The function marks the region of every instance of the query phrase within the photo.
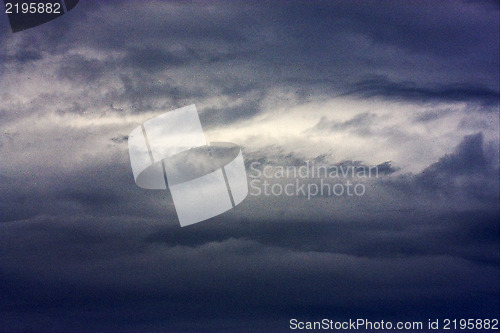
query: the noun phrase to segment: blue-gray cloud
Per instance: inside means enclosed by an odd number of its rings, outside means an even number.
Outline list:
[[[311,320],[323,317],[426,320],[431,317],[485,317],[498,315],[499,304],[498,145],[491,137],[492,117],[498,113],[499,83],[498,3],[461,1],[388,3],[343,1],[229,2],[82,1],[72,12],[40,27],[13,34],[7,29],[1,30],[0,60],[0,112],[0,320],[3,331],[100,332],[242,331],[286,331],[291,316]],[[205,130],[242,132],[274,117],[278,111],[289,115],[252,134],[243,145],[247,166],[256,161],[265,166],[305,166],[307,161],[331,167],[378,168],[380,177],[366,180],[367,194],[360,198],[248,197],[242,204],[226,214],[187,228],[180,228],[169,191],[146,191],[135,186],[127,152],[127,134],[148,116],[193,103],[202,103],[200,117]],[[355,138],[388,143],[383,148],[417,160],[442,155],[417,172],[409,172],[397,163],[361,155],[347,161],[317,143],[332,133],[344,143],[359,144]],[[299,118],[293,106],[321,107],[323,101],[347,97],[369,106],[359,110],[341,105],[316,117],[304,111]],[[446,123],[435,136],[456,149],[445,149],[436,143],[413,150],[409,139],[415,123],[422,137],[428,136],[438,122]],[[371,101],[389,105],[392,118],[406,120],[387,124],[381,110],[369,110]],[[293,137],[290,119],[298,123],[313,119],[309,128]],[[8,27],[4,16],[0,25]]]

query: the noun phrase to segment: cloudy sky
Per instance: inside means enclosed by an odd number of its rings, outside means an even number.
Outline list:
[[[321,319],[422,320],[433,318],[498,318],[500,310],[499,183],[499,8],[498,1],[378,1],[102,1],[82,0],[71,12],[43,25],[13,34],[6,14],[0,14],[0,332],[288,332],[290,318],[306,321]],[[363,183],[367,191],[361,196],[278,196],[250,195],[234,209],[202,223],[180,228],[170,192],[140,189],[134,182],[127,147],[127,135],[144,121],[171,110],[196,103],[207,140],[231,142],[241,145],[247,165],[300,167],[310,162],[326,166],[380,166],[378,177],[352,180]],[[307,184],[317,183],[319,179],[300,179]],[[288,179],[271,179],[280,185]],[[249,181],[256,178],[248,168]]]

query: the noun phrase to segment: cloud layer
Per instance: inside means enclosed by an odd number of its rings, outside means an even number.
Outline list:
[[[376,320],[424,320],[431,318],[487,318],[499,314],[499,122],[499,8],[496,2],[443,1],[393,2],[382,5],[377,2],[246,2],[82,1],[71,12],[49,23],[12,35],[5,15],[0,15],[0,305],[0,325],[3,331],[174,332],[287,332],[290,317],[303,320],[365,318]],[[247,166],[256,161],[262,166],[303,166],[309,162],[330,167],[378,166],[378,177],[353,180],[367,187],[364,196],[250,196],[234,209],[212,220],[180,229],[169,191],[144,191],[134,184],[127,149],[127,134],[141,123],[164,112],[195,103],[208,141],[234,142],[242,146]],[[268,179],[273,184],[284,184],[291,179]],[[307,184],[317,184],[319,179],[302,179]]]

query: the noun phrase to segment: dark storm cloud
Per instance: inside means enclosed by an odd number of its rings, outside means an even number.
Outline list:
[[[478,220],[481,214],[473,213],[461,218],[471,227],[465,229],[458,223],[443,231],[442,224],[418,231],[409,223],[395,222],[372,226],[351,224],[296,223],[243,221],[226,229],[224,220],[216,219],[211,228],[201,225],[195,227],[200,242],[193,242],[193,234],[183,234],[181,230],[157,226],[149,233],[136,226],[128,231],[112,228],[105,232],[105,226],[124,222],[96,219],[92,227],[75,221],[61,225],[55,221],[39,219],[38,226],[25,227],[23,235],[7,232],[13,239],[6,243],[11,258],[23,258],[34,264],[26,272],[39,272],[35,286],[32,275],[3,277],[3,282],[11,292],[3,295],[2,304],[15,295],[11,310],[23,313],[37,311],[63,329],[72,323],[60,319],[70,313],[76,314],[77,325],[88,330],[123,327],[136,331],[144,324],[171,329],[180,321],[184,327],[196,328],[193,317],[206,329],[218,329],[205,322],[208,318],[220,319],[230,316],[241,322],[251,321],[254,316],[266,319],[266,314],[281,319],[300,313],[304,316],[328,315],[333,309],[338,317],[353,315],[377,316],[392,309],[391,316],[403,316],[412,307],[428,306],[424,316],[447,307],[458,300],[464,304],[463,312],[484,313],[488,306],[496,306],[491,287],[495,270],[487,267],[499,261],[491,252],[497,249],[493,237],[484,235],[498,230],[493,221],[498,215],[485,216]],[[484,305],[475,309],[469,307],[478,301],[467,293],[458,291],[463,286],[477,294]],[[46,243],[51,245],[45,253],[44,267],[36,264],[41,258],[36,249],[46,248]],[[482,241],[482,250],[472,253],[466,247]],[[15,244],[26,238],[31,240],[30,249]],[[461,240],[453,247],[446,246],[445,240]],[[429,307],[429,296],[439,301]],[[82,322],[89,315],[95,319],[89,323]],[[472,262],[460,258],[462,254],[472,258]],[[358,302],[365,304],[362,310],[355,306]],[[352,239],[359,239],[363,241],[354,246]],[[402,305],[397,311],[393,307],[395,302]],[[49,299],[44,290],[51,290]],[[135,315],[123,317],[129,311]],[[394,283],[403,288],[393,289]],[[110,317],[111,307],[116,314]],[[225,323],[238,328],[238,324]]]
[[[387,161],[376,165],[371,165],[362,161],[347,160],[343,161],[335,161],[333,157],[325,154],[319,155],[311,159],[307,159],[300,155],[284,151],[281,147],[271,146],[267,146],[263,150],[250,153],[245,153],[245,164],[249,172],[254,169],[259,169],[262,173],[262,169],[266,167],[274,167],[274,171],[269,173],[274,173],[279,172],[279,168],[284,168],[291,167],[297,170],[301,167],[308,167],[310,171],[314,168],[322,167],[321,172],[323,176],[326,173],[346,173],[348,177],[365,174],[369,174],[372,171],[374,175],[389,175],[399,170],[398,167],[393,166],[391,162]]]
[[[28,178],[25,187],[15,189],[18,198],[32,194],[30,207],[39,202],[39,210],[35,216],[4,224],[0,252],[5,273],[1,278],[4,292],[0,293],[0,304],[9,309],[1,315],[12,332],[52,323],[52,331],[64,331],[78,326],[82,331],[151,331],[180,330],[219,331],[219,327],[239,328],[244,323],[253,324],[256,331],[278,330],[293,315],[314,318],[323,316],[343,318],[354,316],[409,318],[414,320],[445,312],[457,302],[461,304],[460,314],[487,315],[498,309],[496,278],[498,271],[498,211],[482,210],[427,216],[418,210],[403,213],[404,219],[363,211],[372,217],[360,219],[315,219],[313,208],[292,220],[251,219],[233,214],[216,217],[210,221],[186,228],[179,228],[173,210],[164,210],[171,198],[157,191],[144,191],[135,187],[123,155],[108,165],[96,165],[92,168],[58,176],[59,181],[49,179],[50,186],[39,184],[34,191]],[[454,154],[446,155],[431,168],[450,176],[465,173],[476,168],[470,164],[485,167],[485,161],[477,158],[483,141],[480,135],[465,138]],[[390,208],[390,199],[381,194],[377,198],[382,207]],[[258,203],[249,198],[239,208],[254,209]],[[317,156],[317,162],[328,162],[327,156]],[[288,160],[296,164],[298,159],[289,156]],[[233,323],[226,321],[228,317],[238,319]],[[402,186],[411,189],[411,180]],[[269,323],[272,318],[284,323]],[[113,187],[114,193],[106,194]]]
[[[124,64],[128,64],[137,68],[150,72],[155,72],[159,70],[174,66],[187,65],[193,61],[199,60],[199,56],[192,50],[187,50],[181,53],[167,52],[161,49],[155,48],[145,48],[143,49],[131,49],[128,53],[124,60]]]
[[[218,52],[213,50],[197,50],[189,48],[175,51],[168,51],[155,47],[147,47],[143,48],[131,48],[127,53],[120,66],[126,65],[143,70],[147,72],[156,72],[160,70],[168,69],[173,67],[188,66],[194,62],[198,65],[207,65],[219,62],[223,62],[235,60],[242,55],[235,53]]]
[[[494,161],[494,154],[486,154],[482,133],[466,136],[453,153],[445,155],[437,162],[431,165],[418,174],[409,176],[403,176],[399,179],[383,180],[385,184],[396,189],[400,193],[419,193],[431,199],[438,200],[445,199],[449,203],[465,201],[469,202],[476,201],[489,206],[496,206],[500,198],[498,189],[499,177],[499,170]]]
[[[333,82],[341,88],[350,90],[349,85],[364,80],[363,74],[384,72],[390,82],[408,82],[409,86],[395,87],[406,92],[414,86],[424,88],[423,95],[442,95],[453,97],[462,91],[471,92],[473,96],[485,94],[489,97],[498,90],[498,73],[489,71],[498,67],[498,13],[480,3],[440,2],[439,6],[431,2],[391,2],[391,6],[381,6],[376,2],[351,3],[342,1],[317,3],[299,2],[288,2],[282,6],[281,16],[272,11],[274,20],[279,23],[276,33],[283,37],[276,48],[268,49],[265,61],[276,66],[275,73],[290,77],[313,78]],[[426,90],[434,86],[439,87],[437,92]],[[464,79],[468,82],[464,87],[456,86],[464,83]],[[415,65],[420,71],[413,71]],[[287,67],[280,71],[279,66]]]
[[[104,61],[100,61],[95,59],[90,60],[80,55],[73,55],[65,57],[63,62],[57,72],[59,77],[64,80],[68,80],[74,82],[78,82],[81,84],[89,84],[94,82],[112,69],[112,63]]]
[[[0,59],[3,62],[9,63],[9,62],[13,63],[17,63],[22,65],[27,63],[36,61],[40,60],[44,57],[43,56],[40,52],[35,49],[31,49],[33,50],[24,50],[20,51],[13,55],[9,56],[1,55]]]
[[[212,228],[197,228],[197,237],[193,238],[188,229],[179,229],[168,226],[159,226],[144,240],[148,243],[158,243],[167,246],[186,246],[195,247],[206,243],[227,241],[232,238],[255,241],[263,245],[291,249],[295,251],[335,253],[368,258],[418,257],[425,255],[446,255],[498,266],[500,258],[495,251],[498,247],[497,240],[499,233],[497,222],[499,215],[494,211],[472,211],[445,215],[437,217],[444,222],[428,221],[422,230],[416,230],[416,224],[421,223],[416,215],[408,214],[407,221],[379,219],[375,218],[365,222],[343,221],[318,221],[312,222],[303,220],[291,221],[265,221],[265,223],[254,223],[244,220],[227,226],[216,223]],[[469,252],[470,247],[478,246],[475,251]]]
[[[50,170],[39,169],[39,173],[27,175],[22,181],[3,176],[1,179],[6,188],[2,190],[2,200],[0,204],[0,222],[25,221],[36,220],[41,216],[57,216],[63,221],[76,215],[104,216],[113,215],[134,216],[138,219],[156,217],[172,223],[178,222],[171,204],[172,200],[168,191],[145,191],[135,185],[127,153],[123,151],[119,154],[113,155],[106,161],[92,161],[88,166],[70,170],[59,170],[56,174]]]
[[[137,75],[132,73],[125,73],[119,76],[124,88],[123,92],[116,95],[114,100],[118,102],[129,102],[133,112],[142,112],[150,110],[163,109],[171,109],[175,105],[182,105],[183,100],[201,98],[204,94],[202,88],[197,86],[191,87],[184,87],[171,80],[161,81],[157,79],[154,75],[141,74]],[[156,107],[155,102],[162,101]]]
[[[483,137],[482,133],[477,133],[477,134],[465,137],[454,153],[445,156],[422,172],[424,179],[427,175],[446,174],[446,175],[475,174],[481,175],[486,172],[489,166],[483,151]]]
[[[498,22],[497,13],[487,6],[479,2],[464,2],[444,1],[437,5],[431,1],[411,1],[407,2],[392,2],[390,7],[381,7],[379,3],[373,2],[352,8],[347,2],[343,2],[339,7],[341,13],[348,16],[353,29],[367,34],[377,41],[407,49],[413,52],[431,53],[441,56],[455,56],[476,52],[472,47],[491,47],[493,51],[498,45],[493,44],[487,45],[483,44],[484,41],[493,40],[498,34],[491,23]],[[457,20],[457,15],[465,15],[469,17],[465,20]],[[483,55],[494,61],[493,52]],[[480,15],[487,12],[492,13],[485,19]],[[485,30],[493,35],[484,34]],[[374,10],[377,14],[373,15]]]
[[[481,134],[467,135],[457,147],[415,174],[401,170],[399,164],[358,157],[358,161],[338,161],[326,149],[310,157],[272,141],[259,148],[246,141],[246,164],[257,161],[263,166],[304,166],[308,160],[315,164],[353,168],[377,167],[380,177],[366,181],[367,196],[350,200],[322,196],[309,201],[304,198],[249,197],[234,210],[199,224],[180,229],[170,192],[143,190],[135,185],[126,148],[127,133],[141,122],[142,112],[162,112],[193,103],[207,103],[199,108],[202,126],[219,131],[261,115],[273,117],[273,108],[265,105],[273,97],[277,106],[287,106],[290,91],[292,105],[348,95],[368,102],[380,97],[387,102],[430,103],[425,112],[410,114],[407,106],[392,112],[423,125],[459,113],[444,103],[465,102],[470,117],[445,130],[471,133],[492,128],[489,116],[498,110],[498,4],[490,2],[358,2],[336,1],[238,2],[82,1],[73,11],[48,24],[0,40],[0,71],[11,84],[39,79],[22,90],[0,95],[2,101],[0,146],[2,153],[0,180],[0,331],[100,332],[239,331],[285,332],[291,316],[309,320],[323,317],[426,320],[432,317],[495,317],[500,309],[498,284],[499,262],[498,168],[494,145]],[[388,140],[387,149],[400,149],[404,155],[426,158],[429,151],[441,151],[436,143],[418,153],[407,147],[392,148],[408,138],[408,127],[384,124],[383,115],[362,109],[337,120],[317,117],[301,136],[353,133],[368,140]],[[60,150],[47,156],[37,150],[45,139]],[[46,118],[58,125],[29,132]],[[130,117],[130,121],[117,129],[107,125]],[[275,129],[268,127],[254,135],[264,138]],[[106,142],[98,152],[81,148]],[[303,150],[317,147],[313,139]]]
[[[500,97],[498,90],[494,90],[483,86],[459,85],[453,85],[441,87],[419,87],[413,83],[404,83],[392,82],[386,78],[380,77],[361,81],[355,84],[353,89],[347,94],[353,94],[362,96],[366,98],[377,97],[384,97],[389,99],[404,100],[404,101],[413,100],[418,102],[441,101],[464,101],[479,102],[492,106],[497,105]]]
[[[121,52],[120,56],[106,60],[88,59],[74,54],[66,56],[58,71],[61,77],[79,85],[94,83],[106,73],[111,74],[100,85],[122,80],[126,88],[107,95],[104,104],[108,105],[117,100],[130,102],[134,110],[144,111],[156,106],[147,100],[164,98],[170,100],[165,104],[172,107],[190,104],[193,98],[217,96],[221,94],[236,98],[251,91],[262,94],[269,88],[278,86],[291,87],[305,98],[325,94],[352,94],[365,98],[378,97],[419,102],[448,101],[478,102],[494,108],[498,103],[498,52],[498,17],[485,4],[444,2],[436,5],[431,2],[392,3],[386,7],[374,2],[359,3],[343,2],[268,2],[257,5],[250,3],[237,3],[225,6],[218,4],[207,6],[195,3],[156,3],[156,7],[147,2],[127,12],[114,3],[91,2],[79,4],[78,12],[71,12],[74,24],[65,16],[47,26],[41,26],[45,34],[43,40],[30,31],[25,40],[33,51],[54,54],[82,45],[92,49]],[[242,96],[242,107],[222,109],[217,119],[229,123],[242,119],[242,113],[248,118],[262,111],[257,105],[260,101],[252,95]],[[180,68],[186,70],[182,77],[170,76],[167,81],[163,72]],[[51,26],[68,30],[64,35],[51,35]],[[83,37],[79,29],[82,24],[91,25]],[[18,61],[35,61],[40,58],[21,56]],[[409,73],[408,67],[419,69]],[[139,82],[131,87],[130,81]],[[191,84],[182,84],[187,79]]]

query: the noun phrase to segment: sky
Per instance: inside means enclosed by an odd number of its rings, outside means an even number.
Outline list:
[[[359,318],[390,321],[466,318],[500,318],[499,140],[499,5],[497,1],[106,1],[82,0],[73,10],[51,22],[13,34],[6,14],[0,14],[0,332],[289,332],[289,319],[311,321],[326,318],[342,321]],[[135,185],[127,145],[128,134],[147,119],[195,103],[206,137],[209,142],[233,142],[242,148],[250,184],[262,184],[262,176],[251,168],[298,168],[305,165],[378,169],[376,177],[348,179],[365,187],[364,195],[256,195],[253,187],[246,199],[232,210],[201,223],[180,228],[170,191],[145,190]],[[298,178],[303,185],[318,184],[320,178]],[[273,177],[270,184],[283,185],[292,180]]]

